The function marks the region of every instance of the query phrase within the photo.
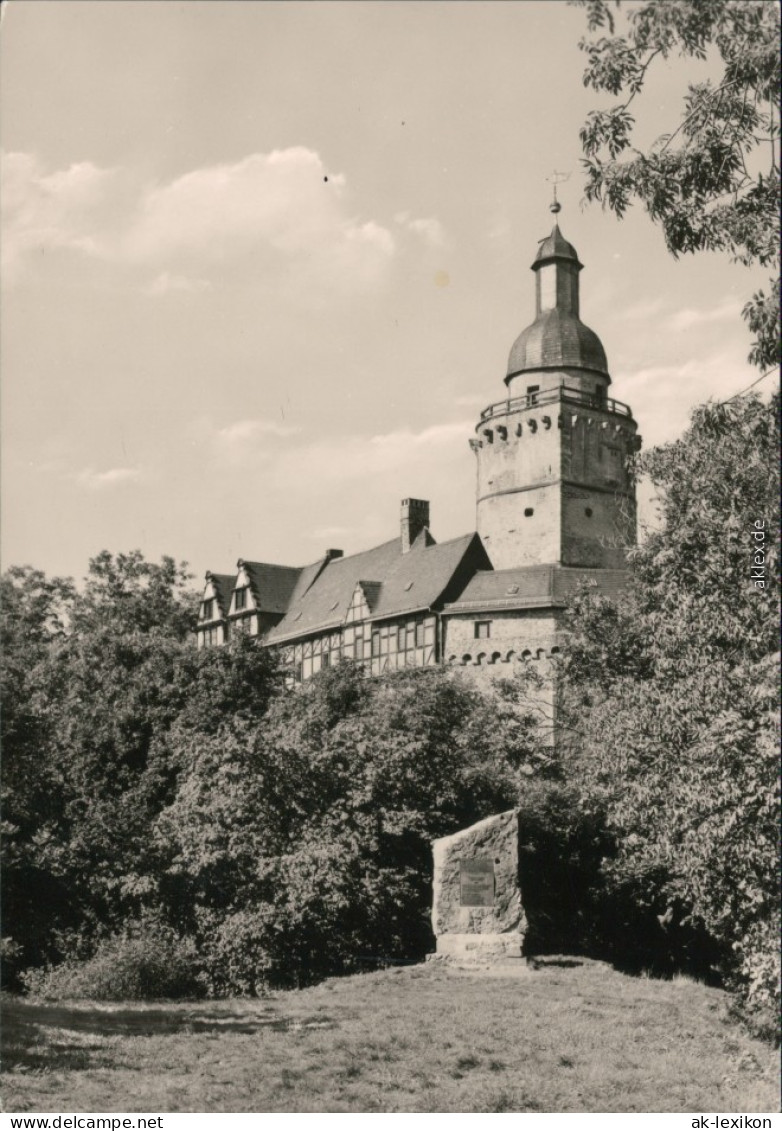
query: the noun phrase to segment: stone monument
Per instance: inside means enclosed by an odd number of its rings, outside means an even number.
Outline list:
[[[434,867],[432,923],[437,942],[435,956],[459,963],[487,963],[506,958],[520,958],[526,925],[519,881],[519,812],[514,809],[485,819],[466,829],[433,842]]]

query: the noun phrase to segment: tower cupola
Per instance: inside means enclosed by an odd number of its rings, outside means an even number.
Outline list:
[[[630,407],[606,395],[610,382],[605,353],[597,335],[579,319],[579,282],[582,265],[575,249],[563,236],[556,222],[549,236],[540,241],[532,267],[536,280],[535,319],[514,343],[509,360],[506,397],[482,410],[471,444],[477,458],[477,529],[495,570],[548,565],[608,569],[624,568],[626,549],[635,542],[635,489],[628,458],[640,445]],[[555,199],[551,210],[557,214],[561,207]]]
[[[581,321],[579,315],[579,274],[583,267],[573,246],[564,238],[556,221],[550,235],[540,242],[537,254],[530,268],[536,273],[536,320],[523,331],[514,343],[510,353],[506,381],[510,388],[522,382],[513,380],[523,374],[555,372],[574,377],[582,373],[603,379],[599,383],[606,385],[610,383],[606,355],[598,336]]]

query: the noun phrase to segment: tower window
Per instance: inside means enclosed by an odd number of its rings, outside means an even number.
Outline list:
[[[534,508],[530,507],[526,507],[524,511],[524,516],[527,517],[532,517],[534,513]]]
[[[527,401],[528,405],[534,405],[538,403],[538,394],[540,390],[540,385],[531,385],[527,387]]]
[[[479,621],[474,623],[474,635],[475,639],[488,639],[491,635],[491,621]]]
[[[590,507],[586,507],[585,510],[585,515],[590,518],[592,517],[593,513],[593,509]]]

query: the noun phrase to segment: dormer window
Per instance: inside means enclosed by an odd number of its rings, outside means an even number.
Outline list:
[[[202,610],[202,619],[206,621],[212,620],[214,617],[214,599],[207,599],[203,601]]]
[[[235,604],[234,606],[236,611],[242,610],[247,607],[247,587],[235,589]]]

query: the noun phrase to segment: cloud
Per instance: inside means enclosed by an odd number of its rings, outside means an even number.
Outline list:
[[[437,461],[444,452],[461,452],[472,431],[474,422],[466,421],[434,426],[418,432],[407,429],[371,436],[339,436],[309,440],[296,427],[261,419],[239,420],[212,432],[212,450],[218,462],[234,466],[252,467],[263,463],[265,472],[280,489],[310,491],[315,494],[331,491],[337,487],[398,474],[400,468],[411,470]],[[274,444],[278,440],[289,440],[284,444]]]
[[[146,261],[181,255],[217,263],[251,254],[260,244],[286,258],[317,259],[333,256],[340,267],[379,271],[396,250],[391,232],[375,222],[359,220],[348,211],[344,176],[328,176],[318,153],[300,146],[282,150],[252,154],[235,163],[198,168],[164,185],[148,187],[141,198],[136,219],[125,238],[124,252],[128,259]]]
[[[411,218],[409,212],[403,211],[395,214],[394,221],[400,226],[420,237],[431,247],[443,247],[446,243],[445,231],[440,221],[436,217],[422,218]]]
[[[329,525],[315,528],[307,532],[307,536],[318,541],[337,538],[342,538],[346,536],[352,535],[360,528],[342,525]]]
[[[13,152],[2,155],[2,267],[7,282],[14,282],[28,258],[56,249],[67,249],[96,257],[106,253],[107,206],[116,182],[116,171],[98,167],[90,162],[75,163],[65,169],[47,173],[38,159],[32,154]]]
[[[211,288],[211,283],[205,279],[174,274],[164,270],[149,284],[143,288],[144,293],[151,296],[160,296],[178,292],[185,293],[202,293]]]
[[[744,389],[757,375],[746,363],[743,343],[739,342],[731,348],[693,358],[683,363],[660,364],[623,372],[621,376],[622,399],[630,402],[646,447],[675,440],[687,427],[692,409],[704,401],[703,389],[708,389],[710,397],[716,401],[725,400]]]
[[[610,306],[615,315],[623,321],[647,322],[660,316],[665,306],[663,299],[645,299],[626,305],[620,305],[617,312],[616,299],[612,296]]]
[[[684,308],[673,313],[666,320],[667,327],[675,332],[683,332],[701,326],[724,322],[728,320],[737,321],[740,317],[741,305],[736,299],[727,299],[715,307],[701,309],[689,308]]]
[[[378,222],[353,214],[344,174],[328,174],[319,153],[301,146],[248,155],[239,161],[194,169],[166,183],[134,186],[128,173],[100,168],[88,161],[48,173],[33,154],[9,153],[3,163],[3,255],[9,280],[38,253],[60,247],[127,265],[157,265],[161,270],[147,291],[154,294],[203,289],[205,270],[248,257],[320,285],[356,288],[381,278],[397,249],[393,234]],[[199,263],[198,275],[193,275],[192,262]]]
[[[303,436],[278,448],[261,472],[264,486],[262,508],[277,516],[283,499],[286,515],[312,515],[319,529],[311,533],[307,522],[301,532],[302,536],[320,543],[335,544],[351,552],[393,537],[398,530],[400,499],[410,496],[431,500],[435,536],[441,540],[474,528],[474,461],[467,444],[474,425],[470,419],[418,429],[402,428],[380,434],[325,437]],[[449,500],[448,508],[439,509],[439,500]],[[454,507],[453,499],[462,500]]]
[[[242,443],[249,439],[254,439],[262,435],[269,435],[279,437],[288,437],[298,432],[299,428],[258,418],[237,421],[218,430],[217,435],[217,440],[222,443],[229,444]]]
[[[473,421],[461,421],[430,427],[419,432],[403,429],[370,437],[354,436],[325,438],[306,443],[285,446],[274,457],[270,473],[280,489],[324,494],[350,484],[375,482],[389,476],[398,481],[401,468],[408,477],[418,476],[421,470],[443,462],[443,457],[456,453],[462,454],[473,427]]]
[[[137,468],[118,467],[99,472],[91,468],[85,468],[76,475],[77,482],[89,490],[104,490],[126,485],[141,479],[141,471]]]
[[[277,450],[278,442],[290,438],[299,432],[298,428],[284,423],[258,418],[249,418],[235,421],[218,429],[209,428],[207,437],[211,445],[213,455],[219,465],[235,468],[252,468],[267,464],[273,457]]]
[[[488,239],[493,243],[498,243],[505,247],[514,234],[514,228],[508,216],[504,212],[496,215],[489,223],[486,234]]]

